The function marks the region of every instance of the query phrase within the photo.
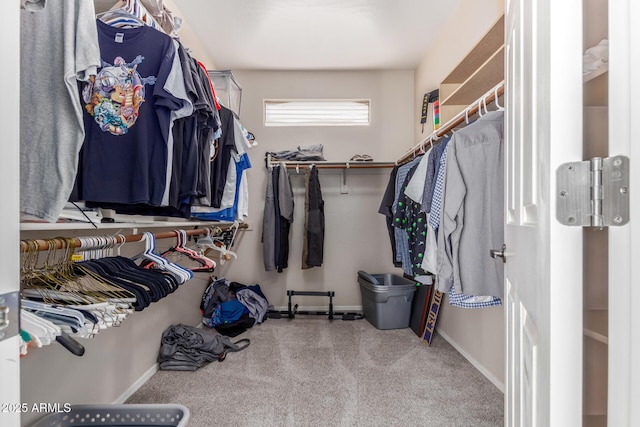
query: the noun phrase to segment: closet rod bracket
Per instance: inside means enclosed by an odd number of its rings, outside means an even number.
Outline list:
[[[347,169],[343,169],[342,168],[341,174],[341,178],[340,193],[343,194],[348,194],[349,192],[349,188],[347,182]],[[348,162],[347,164],[347,168],[348,168]]]
[[[19,291],[16,291],[0,295],[0,342],[13,337],[19,334],[19,313],[20,309],[19,302]]]
[[[596,227],[621,226],[626,224],[629,220],[629,158],[625,156],[614,156],[605,158],[597,157],[584,161],[573,162],[562,164],[556,171],[557,182],[556,203],[556,217],[559,222],[569,226]]]

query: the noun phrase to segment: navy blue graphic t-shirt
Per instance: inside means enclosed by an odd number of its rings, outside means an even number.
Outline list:
[[[161,205],[166,183],[167,164],[170,158],[167,148],[172,111],[178,110],[184,105],[183,100],[171,94],[180,92],[172,89],[172,85],[184,84],[184,80],[176,82],[175,51],[172,38],[148,26],[128,29],[112,27],[98,20],[97,24],[102,65],[97,75],[82,87],[82,102],[84,109],[85,140],[81,155],[81,167],[78,178],[79,199],[91,202]]]

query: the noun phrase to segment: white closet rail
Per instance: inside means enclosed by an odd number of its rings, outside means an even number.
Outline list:
[[[415,157],[417,154],[425,151],[425,145],[429,142],[435,141],[446,134],[450,132],[458,126],[466,121],[475,114],[482,108],[486,108],[487,104],[491,103],[504,93],[504,81],[502,81],[479,98],[462,111],[445,123],[438,129],[423,139],[410,149],[405,152],[396,162],[396,164],[402,164]]]

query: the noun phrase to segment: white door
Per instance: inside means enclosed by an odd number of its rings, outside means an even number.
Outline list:
[[[0,52],[4,64],[0,69],[0,92],[5,102],[0,115],[0,126],[2,138],[2,153],[0,157],[0,199],[2,203],[0,214],[0,306],[12,305],[9,300],[16,297],[16,293],[19,289],[19,217],[18,213],[19,193],[19,77],[20,69],[19,46],[19,1],[12,1],[3,5],[2,16],[0,20],[0,40],[2,40]],[[19,337],[15,336],[5,339],[9,335],[6,331],[14,331],[17,322],[15,306],[9,310],[9,324],[7,328],[0,327],[0,335],[4,335],[0,340],[0,406],[0,426],[12,427],[20,425],[20,415],[19,411],[20,395]],[[0,312],[0,325],[7,325],[4,321]]]
[[[505,315],[507,339],[507,364],[505,406],[505,426],[531,426],[568,427],[582,425],[582,228],[562,226],[555,218],[555,176],[557,167],[563,163],[582,159],[582,0],[507,0],[505,27],[506,60],[505,179],[505,253]]]
[[[640,82],[638,75],[640,60],[640,4],[636,0],[609,1],[609,7],[609,155],[624,155],[630,157],[630,221],[623,227],[609,227],[609,328],[608,351],[609,366],[608,387],[608,425],[628,427],[640,425],[640,295],[640,265],[639,261],[640,239],[640,170],[636,162],[640,157],[640,146],[637,139],[640,134]]]

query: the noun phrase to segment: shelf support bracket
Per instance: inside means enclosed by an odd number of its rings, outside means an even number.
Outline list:
[[[349,192],[349,188],[347,184],[347,169],[342,169],[341,174],[341,178],[340,193],[343,194],[348,194]]]

